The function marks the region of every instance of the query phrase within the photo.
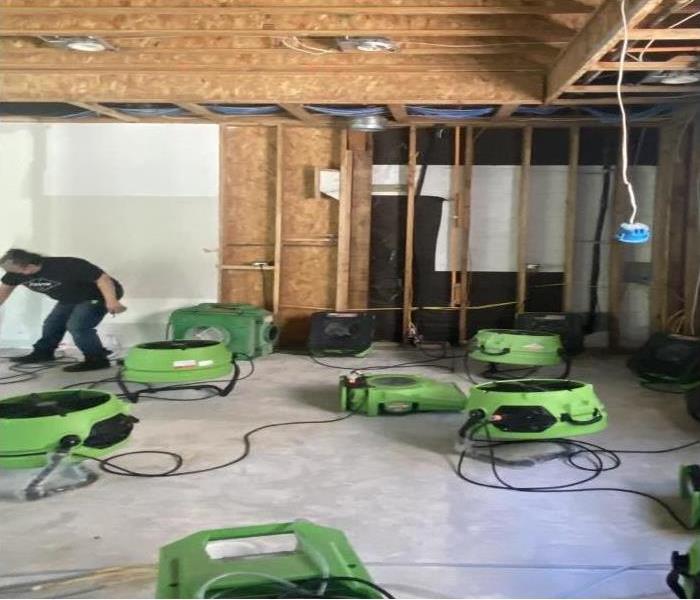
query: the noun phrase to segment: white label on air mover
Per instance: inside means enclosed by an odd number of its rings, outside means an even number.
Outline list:
[[[522,347],[524,348],[524,349],[532,351],[540,351],[544,349],[545,348],[541,345],[536,343],[532,343]]]
[[[180,369],[193,368],[197,367],[197,360],[179,360],[172,363],[173,368]]]
[[[203,360],[198,362],[198,366],[201,367],[208,367],[213,365],[215,361],[211,360]]]

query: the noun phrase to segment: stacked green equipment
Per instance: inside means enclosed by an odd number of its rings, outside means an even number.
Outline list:
[[[668,585],[678,598],[696,598],[700,597],[700,540],[696,540],[691,547],[687,554],[681,554],[675,551],[673,552],[671,557],[672,569],[667,578]]]
[[[124,361],[124,369],[122,376],[125,380],[140,383],[187,382],[213,380],[228,375],[231,370],[231,353],[222,343],[200,340],[183,340],[146,343],[131,347]]]
[[[204,303],[199,305],[175,310],[170,316],[169,324],[174,340],[195,339],[218,341],[224,344],[231,353],[245,355],[254,358],[272,353],[279,334],[278,330],[273,321],[273,315],[269,311],[249,304],[235,303]]]
[[[485,329],[477,332],[473,342],[473,348],[468,355],[472,359],[490,364],[491,368],[482,374],[486,377],[497,378],[499,372],[495,365],[504,365],[530,367],[554,366],[562,363],[566,364],[566,372],[561,376],[565,378],[568,373],[568,362],[559,335],[551,332],[516,330]]]
[[[525,379],[484,383],[471,388],[467,405],[469,419],[460,432],[461,437],[471,436],[475,439],[510,440],[541,440],[579,436],[599,432],[607,426],[607,411],[594,392],[593,385],[577,381],[554,379]]]
[[[700,465],[695,464],[691,465],[685,465],[680,468],[680,493],[681,497],[689,502],[690,513],[689,524],[690,527],[696,527],[700,525]]]
[[[78,389],[41,392],[7,398],[0,401],[0,470],[4,470],[1,496],[8,492],[12,498],[34,500],[55,493],[85,486],[96,480],[97,475],[78,464],[86,458],[98,459],[112,453],[126,443],[136,419],[131,416],[129,405],[111,394],[94,390],[82,390]],[[19,472],[26,469],[26,475]]]
[[[340,378],[340,398],[341,410],[361,412],[369,416],[376,416],[380,414],[402,414],[420,411],[463,411],[467,401],[465,394],[453,383],[436,381],[422,376],[398,374],[383,374],[381,375],[368,375],[344,376]]]
[[[160,551],[156,598],[256,598],[303,597],[382,598],[381,594],[362,582],[349,580],[355,578],[372,583],[370,576],[341,531],[301,520],[293,522],[202,531],[165,546]],[[296,548],[290,551],[270,553],[249,553],[255,538],[293,534],[296,538]],[[220,544],[247,549],[247,554],[213,558],[208,551],[208,546]]]

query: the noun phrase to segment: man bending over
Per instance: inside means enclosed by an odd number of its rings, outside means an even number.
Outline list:
[[[56,360],[54,353],[67,331],[71,334],[77,346],[84,355],[84,362],[66,367],[65,371],[76,372],[110,368],[110,363],[107,357],[110,353],[102,344],[95,329],[107,313],[115,315],[125,311],[126,307],[119,302],[124,293],[121,284],[98,267],[83,259],[71,257],[46,257],[20,249],[10,249],[0,259],[0,267],[6,272],[0,282],[0,306],[6,301],[18,285],[23,285],[33,291],[45,294],[58,302],[44,322],[41,338],[34,345],[34,349],[30,354],[12,359],[18,363],[36,363]]]

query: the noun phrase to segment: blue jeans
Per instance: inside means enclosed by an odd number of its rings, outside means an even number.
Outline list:
[[[46,319],[43,325],[42,336],[34,346],[36,351],[44,353],[53,353],[61,342],[67,330],[71,334],[77,346],[86,357],[95,358],[105,358],[110,352],[103,347],[95,329],[107,313],[104,303],[97,301],[86,301],[77,304],[58,302]]]

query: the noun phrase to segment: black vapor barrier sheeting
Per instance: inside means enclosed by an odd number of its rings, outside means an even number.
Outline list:
[[[370,281],[370,308],[402,307],[404,287],[406,196],[373,196],[372,202]],[[451,290],[451,273],[435,271],[435,260],[437,240],[445,199],[433,196],[417,196],[415,201],[414,258],[413,267],[414,295],[414,306],[437,307],[449,305]],[[456,340],[457,326],[457,316],[454,311],[417,310],[414,314],[414,321],[427,340]],[[400,340],[402,336],[402,314],[400,310],[392,311],[376,311],[375,335],[377,339]]]

